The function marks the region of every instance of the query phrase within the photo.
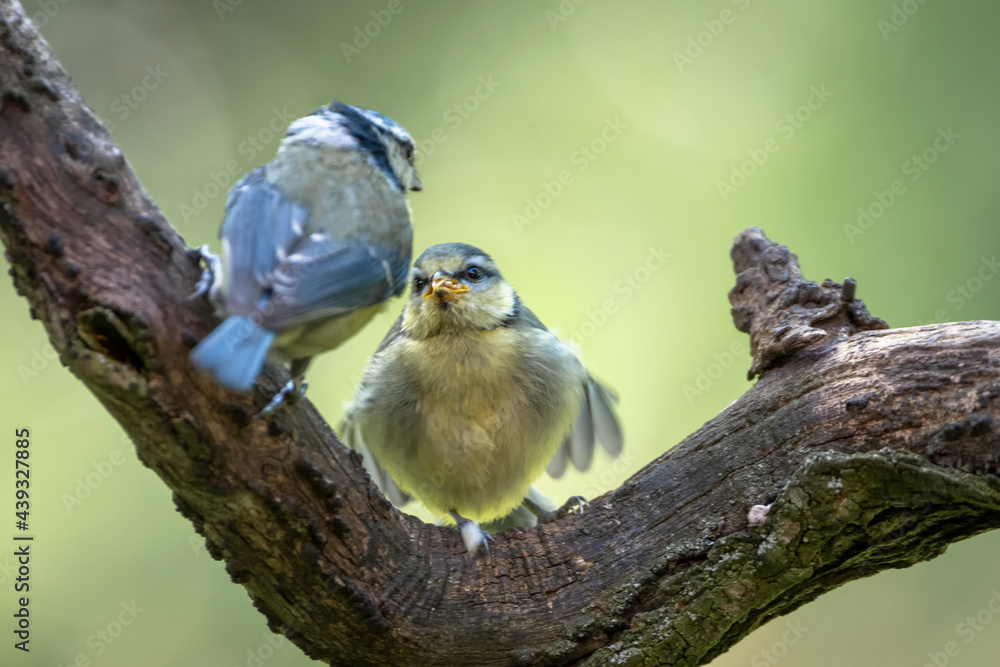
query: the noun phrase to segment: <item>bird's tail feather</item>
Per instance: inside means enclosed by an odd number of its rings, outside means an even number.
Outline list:
[[[247,392],[252,389],[260,373],[271,345],[276,334],[260,326],[247,317],[239,316],[230,316],[192,350],[190,359],[194,365],[211,374],[220,384],[233,391]]]

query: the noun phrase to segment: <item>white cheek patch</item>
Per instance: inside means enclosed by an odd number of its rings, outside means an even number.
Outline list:
[[[500,303],[498,305],[500,310],[507,316],[511,315],[515,305],[515,293],[512,286],[508,283],[503,283],[502,287]]]
[[[504,282],[484,293],[477,294],[467,302],[462,314],[463,318],[473,326],[480,329],[494,329],[510,317],[513,312],[515,304],[515,294],[513,289],[508,283]]]

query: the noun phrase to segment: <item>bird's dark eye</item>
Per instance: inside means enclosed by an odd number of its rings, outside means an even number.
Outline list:
[[[406,144],[404,147],[404,152],[406,160],[412,164],[414,156],[414,146],[410,144]]]
[[[419,292],[423,290],[427,286],[428,282],[426,278],[417,276],[413,280],[413,287],[415,292]]]
[[[484,275],[481,269],[475,266],[471,266],[465,270],[465,275],[467,279],[474,281],[478,281],[482,279]]]

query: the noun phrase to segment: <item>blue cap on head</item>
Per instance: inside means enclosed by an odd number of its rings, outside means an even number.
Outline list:
[[[335,101],[329,106],[331,110],[351,120],[365,122],[393,135],[397,140],[405,144],[413,144],[412,138],[403,127],[387,116],[375,111]]]
[[[413,140],[404,128],[391,119],[375,111],[369,110],[335,101],[327,108],[344,118],[344,127],[358,142],[360,146],[368,155],[373,164],[387,175],[394,185],[401,190],[405,190],[390,162],[385,141],[380,135],[388,134],[405,147],[408,146],[412,152]]]

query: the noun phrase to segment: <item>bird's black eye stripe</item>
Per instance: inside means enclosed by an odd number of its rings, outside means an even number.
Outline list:
[[[476,281],[482,280],[486,275],[484,271],[477,266],[471,266],[464,270],[465,277],[469,280]]]

